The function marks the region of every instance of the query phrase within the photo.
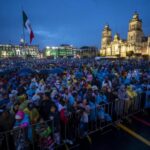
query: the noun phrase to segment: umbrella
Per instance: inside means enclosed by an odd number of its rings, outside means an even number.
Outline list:
[[[34,71],[32,69],[28,68],[24,68],[20,70],[19,73],[32,73]]]
[[[24,76],[28,76],[32,74],[27,72],[21,72],[23,73],[19,73],[19,76],[23,77]]]
[[[35,74],[37,72],[32,70],[33,69],[28,68],[24,68],[22,69],[18,72],[19,76],[27,76],[33,74]]]
[[[67,66],[61,66],[63,67],[59,67],[64,70],[67,69]]]
[[[12,69],[8,70],[10,69],[6,70],[0,71],[0,76],[8,75],[14,71]]]
[[[60,74],[64,72],[64,69],[60,68],[53,68],[55,69],[51,69],[50,72],[50,73],[55,74]]]
[[[40,72],[38,73],[42,74],[46,74],[46,75],[51,73],[51,71],[47,69],[43,69],[45,70],[40,70]]]

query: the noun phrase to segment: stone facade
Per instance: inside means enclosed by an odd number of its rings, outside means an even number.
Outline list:
[[[129,28],[128,33],[127,40],[122,40],[117,32],[114,36],[114,38],[112,38],[112,33],[111,28],[107,24],[104,28],[102,33],[102,37],[100,53],[101,56],[111,56],[120,57],[124,58],[128,56],[130,57],[143,56],[150,56],[150,37],[145,37],[142,28],[142,21],[139,17],[139,13],[135,13],[132,18],[129,22]]]
[[[30,45],[26,46],[28,45],[23,46],[19,45],[5,44],[0,44],[0,58],[15,57],[27,57],[25,56],[30,55],[32,57],[39,57],[39,47],[36,45]]]

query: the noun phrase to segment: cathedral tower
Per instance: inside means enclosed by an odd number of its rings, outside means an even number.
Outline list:
[[[103,30],[102,35],[101,47],[102,49],[107,47],[106,46],[110,44],[112,39],[112,33],[110,27],[109,29],[109,25],[106,25]]]
[[[128,43],[136,45],[139,45],[142,41],[142,37],[144,36],[142,28],[142,21],[143,20],[139,19],[139,17],[138,13],[135,12],[132,18],[129,23],[128,40],[127,38],[128,42]]]

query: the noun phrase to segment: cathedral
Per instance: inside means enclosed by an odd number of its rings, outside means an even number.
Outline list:
[[[129,27],[128,31],[127,40],[125,40],[121,39],[118,33],[115,34],[113,38],[112,37],[112,33],[111,28],[107,24],[104,28],[102,34],[101,46],[100,53],[101,56],[118,58],[118,57],[122,58],[131,57],[150,57],[150,37],[145,37],[142,28],[142,21],[139,17],[139,13],[135,12],[132,18],[129,22]]]

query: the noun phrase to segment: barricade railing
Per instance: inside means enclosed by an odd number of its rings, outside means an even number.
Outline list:
[[[10,131],[2,132],[0,134],[0,149],[11,150],[15,149],[16,150],[25,149],[29,149],[29,147],[34,150],[40,149],[38,150],[52,149],[57,146],[64,143],[72,144],[72,141],[76,143],[79,139],[88,135],[89,134],[110,126],[116,122],[136,113],[140,112],[143,108],[142,101],[140,93],[138,96],[134,97],[131,99],[124,101],[117,99],[114,101],[108,103],[97,105],[95,103],[95,107],[92,108],[94,109],[86,110],[86,109],[78,111],[75,113],[70,113],[68,116],[68,122],[64,124],[61,120],[57,126],[54,120],[43,121],[39,123],[31,125],[27,127],[22,128],[18,127]]]
[[[146,96],[145,105],[146,108],[150,108],[150,90],[146,92]]]

